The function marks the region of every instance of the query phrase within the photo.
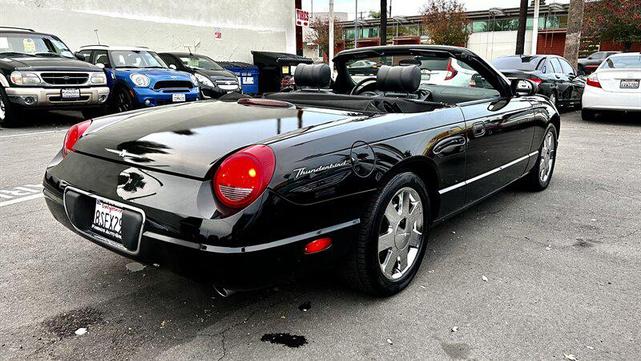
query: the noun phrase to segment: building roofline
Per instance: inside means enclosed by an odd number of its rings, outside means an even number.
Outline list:
[[[491,17],[489,8],[488,10],[467,11],[465,13],[469,20],[487,19]],[[558,4],[563,7],[563,11],[552,11],[549,4],[540,6],[540,15],[544,15],[549,13],[567,15],[569,7],[569,4]],[[516,7],[514,8],[509,8],[499,9],[506,15],[497,16],[494,18],[498,19],[518,17],[520,9]],[[403,24],[422,23],[422,15],[398,16],[408,20]],[[380,19],[359,19],[359,28],[364,25],[369,26],[380,25]],[[355,20],[349,20],[347,21],[342,21],[336,22],[346,28],[353,27]],[[528,7],[527,16],[533,16],[534,12],[533,7]],[[392,19],[394,18],[388,18],[388,27],[396,24]]]

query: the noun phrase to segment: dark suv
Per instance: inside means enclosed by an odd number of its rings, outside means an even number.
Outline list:
[[[109,89],[105,72],[99,67],[78,60],[64,43],[56,36],[37,32],[27,29],[0,26],[0,124],[4,126],[15,125],[22,120],[21,114],[26,110],[82,110],[85,117],[90,117],[101,111],[109,95]]]

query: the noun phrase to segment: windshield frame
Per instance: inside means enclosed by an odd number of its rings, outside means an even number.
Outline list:
[[[22,39],[23,45],[23,51],[17,51],[18,49],[14,50],[10,46],[11,44],[7,40],[8,50],[13,50],[13,51],[0,50],[0,55],[10,53],[21,54],[18,56],[43,57],[51,55],[58,57],[70,58],[71,59],[75,58],[72,51],[70,49],[61,39],[53,35],[37,33],[11,32],[0,32],[0,38],[15,38]],[[33,40],[37,39],[42,42],[40,45],[45,47],[47,51],[36,51],[32,52],[24,51],[25,39],[30,39],[34,42],[34,46],[37,46]]]
[[[183,55],[177,56],[178,60],[181,61],[184,66],[195,69],[199,69],[211,71],[222,71],[226,70],[215,61],[209,57],[204,55],[192,54]],[[190,65],[189,60],[194,59],[200,63],[200,59],[213,64],[215,68],[208,68],[198,67]],[[184,62],[185,59],[188,59],[187,63]]]
[[[620,54],[612,55],[606,58],[600,65],[598,69],[609,70],[628,70],[641,69],[641,53],[636,54]],[[633,67],[611,67],[609,66],[613,59],[620,59],[622,58],[637,58],[639,66]]]
[[[109,58],[112,68],[117,69],[146,69],[165,68],[169,68],[166,64],[160,57],[156,52],[150,50],[144,49],[108,49]],[[138,66],[128,65],[122,65],[116,66],[117,62],[114,60],[114,53],[137,53],[146,53],[150,55],[152,59],[159,63],[156,65]]]

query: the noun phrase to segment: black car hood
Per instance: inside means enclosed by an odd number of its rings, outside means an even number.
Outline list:
[[[204,178],[217,160],[235,150],[252,144],[272,142],[285,138],[290,138],[308,130],[315,125],[331,122],[351,117],[343,113],[327,113],[289,108],[247,106],[234,103],[214,101],[195,102],[121,114],[97,119],[75,146],[76,151],[113,160],[196,178]]]
[[[102,71],[102,69],[96,66],[79,60],[60,57],[30,57],[26,56],[18,57],[3,57],[0,53],[0,62],[12,67],[17,70],[51,71]]]
[[[202,75],[210,77],[219,78],[231,78],[235,79],[236,77],[237,76],[233,73],[229,71],[225,70],[215,70],[197,69],[196,72]]]

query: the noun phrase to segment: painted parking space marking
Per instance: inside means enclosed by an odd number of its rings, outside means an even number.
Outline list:
[[[43,197],[43,193],[42,192],[43,186],[38,184],[26,184],[28,185],[15,186],[15,187],[0,189],[0,207],[6,206]]]
[[[21,137],[26,136],[40,135],[45,134],[56,133],[66,131],[65,129],[60,129],[58,130],[43,131],[35,132],[23,133],[7,135],[0,135],[0,139],[5,138]]]

